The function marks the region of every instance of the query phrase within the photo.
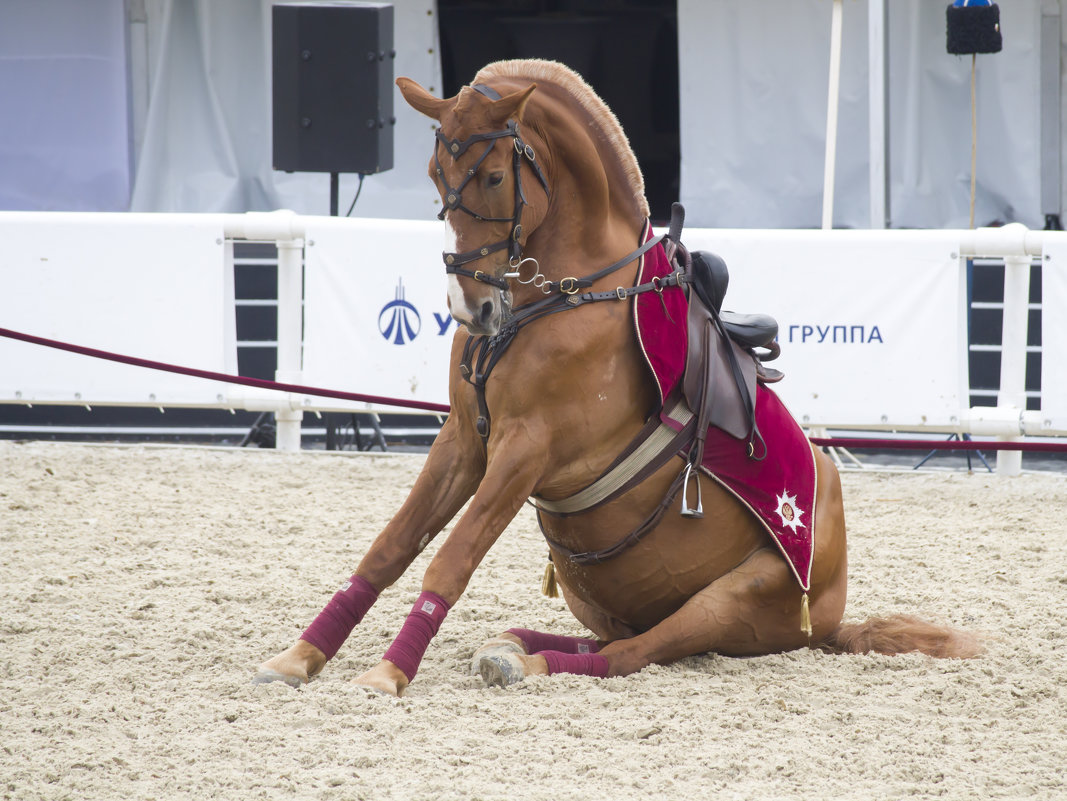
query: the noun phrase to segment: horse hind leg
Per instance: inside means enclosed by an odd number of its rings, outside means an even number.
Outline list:
[[[566,636],[533,631],[528,629],[512,628],[489,640],[474,652],[470,665],[470,675],[481,675],[487,686],[506,686],[522,680],[529,675],[546,675],[553,672],[586,672],[592,669],[588,655],[597,653],[608,641],[635,636],[635,630],[580,599],[560,580],[559,588],[568,607],[580,623],[597,635],[599,639]]]
[[[519,638],[509,632],[502,632],[487,641],[475,650],[471,657],[469,668],[470,675],[474,676],[479,675],[482,660],[489,658],[502,657],[509,655],[524,656],[528,654]]]
[[[822,642],[832,634],[839,622],[844,603],[843,592],[811,592],[810,615],[813,632],[810,638],[801,628],[802,592],[782,558],[768,547],[751,554],[744,562],[697,593],[673,614],[637,637],[610,643],[600,653],[609,661],[609,676],[621,676],[638,672],[650,664],[668,664],[688,656],[709,652],[732,656],[754,656],[793,650]]]
[[[560,672],[578,673],[584,675],[600,675],[605,672],[605,662],[596,655],[607,642],[633,637],[637,630],[577,597],[561,579],[557,585],[568,607],[577,620],[596,635],[598,639],[565,636],[514,628],[502,633],[489,641],[476,651],[471,660],[471,675],[481,675],[487,686],[506,686],[520,681],[530,675],[547,675]]]
[[[527,675],[544,675],[547,671],[547,664],[544,659],[534,659],[540,652],[552,651],[569,655],[597,653],[603,644],[595,639],[545,633],[521,628],[512,628],[489,640],[477,649],[472,656],[470,666],[470,675],[481,675],[488,686],[504,686],[521,680]]]

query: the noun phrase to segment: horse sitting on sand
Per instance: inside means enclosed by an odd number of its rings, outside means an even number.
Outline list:
[[[393,696],[403,694],[449,610],[458,603],[478,564],[529,498],[550,549],[546,588],[558,587],[571,612],[594,636],[577,638],[513,627],[475,651],[473,666],[489,684],[508,685],[535,673],[622,676],[704,652],[750,657],[812,646],[838,652],[920,652],[949,658],[975,655],[977,641],[966,633],[900,615],[842,626],[847,584],[846,533],[839,476],[830,458],[810,443],[768,385],[781,376],[761,363],[777,353],[773,320],[722,311],[726,266],[709,254],[687,252],[680,240],[683,213],[676,207],[669,234],[653,237],[639,165],[615,116],[578,74],[556,62],[519,60],[491,63],[453,98],[438,99],[407,77],[396,81],[408,104],[439,123],[428,170],[443,199],[441,216],[456,242],[444,256],[450,314],[461,324],[452,345],[449,414],[406,501],[370,547],[354,572],[293,646],[263,663],[256,681],[281,680],[298,687],[321,671],[375,602],[467,502],[471,502],[427,566],[420,596],[382,660],[355,681]]]

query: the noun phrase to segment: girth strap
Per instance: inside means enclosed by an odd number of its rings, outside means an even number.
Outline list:
[[[538,509],[559,516],[582,513],[615,499],[639,484],[682,450],[692,438],[696,417],[681,397],[677,397],[674,402],[665,404],[666,416],[682,426],[678,430],[661,422],[657,415],[652,418],[617,459],[591,484],[569,497],[555,501],[533,496],[529,502]]]
[[[687,473],[682,471],[674,480],[666,492],[664,497],[643,522],[620,541],[602,550],[576,553],[550,540],[545,533],[539,509],[536,517],[550,549],[561,553],[572,563],[580,565],[599,564],[616,556],[639,542],[656,528],[686,481]]]

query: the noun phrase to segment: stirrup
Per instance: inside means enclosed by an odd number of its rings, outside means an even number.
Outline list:
[[[684,470],[684,475],[682,489],[682,494],[681,509],[680,513],[682,517],[699,519],[703,517],[701,488],[699,478],[699,471],[696,476],[696,484],[697,490],[696,505],[695,509],[689,507],[687,499],[687,490],[693,468],[693,464],[689,462]]]

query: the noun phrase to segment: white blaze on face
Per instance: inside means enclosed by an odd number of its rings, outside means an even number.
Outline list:
[[[460,323],[469,323],[472,318],[467,302],[457,276],[453,274],[448,274],[448,286],[447,295],[450,313]],[[458,252],[457,242],[458,236],[447,214],[445,220],[445,252]]]

